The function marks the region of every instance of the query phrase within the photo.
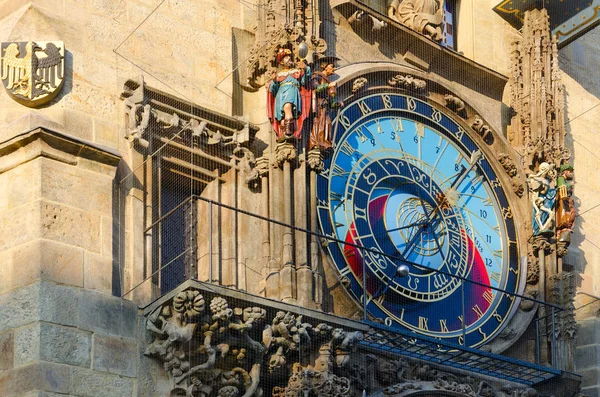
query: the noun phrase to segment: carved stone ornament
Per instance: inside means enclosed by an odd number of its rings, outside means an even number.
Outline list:
[[[5,42],[0,44],[0,78],[4,87],[9,95],[18,102],[29,107],[35,107],[48,103],[57,96],[63,86],[64,78],[64,64],[65,50],[63,41],[30,42]]]
[[[149,144],[149,130],[158,135],[176,135],[186,141],[187,146],[213,146],[217,145],[224,149],[223,153],[233,154],[233,150],[241,145],[247,145],[253,140],[258,128],[243,120],[217,113],[194,104],[190,112],[190,102],[171,97],[160,91],[145,85],[143,77],[127,80],[124,86],[121,96],[125,104],[125,111],[127,118],[127,130],[125,138],[133,144],[146,148]]]
[[[477,114],[473,123],[472,124],[472,129],[480,135],[486,144],[490,145],[494,143],[494,139],[492,130]]]
[[[443,1],[437,0],[392,0],[388,9],[388,16],[393,19],[414,30],[436,41],[441,41],[443,38],[442,28],[443,20]]]
[[[146,327],[154,335],[154,340],[145,351],[145,355],[158,358],[162,363],[171,381],[171,395],[215,397],[244,397],[268,395],[279,396],[351,396],[350,379],[335,374],[336,369],[346,366],[357,342],[363,339],[360,331],[346,331],[324,323],[314,324],[303,321],[303,316],[281,311],[269,316],[264,308],[230,306],[228,300],[218,295],[206,300],[198,290],[189,289],[178,293],[173,299],[152,311],[147,318]],[[301,365],[299,359],[311,356],[315,354],[316,359],[311,364]],[[272,378],[272,382],[261,382],[261,374]],[[288,379],[284,385],[276,379]],[[264,387],[273,388],[267,391]]]
[[[516,165],[508,154],[504,153],[499,153],[497,157],[498,161],[503,167],[509,177],[511,177],[511,181],[514,193],[519,197],[523,196],[525,190],[518,173],[518,169]]]
[[[320,172],[323,170],[324,166],[323,160],[323,156],[319,148],[317,147],[313,147],[308,153],[307,160],[308,164],[311,168],[313,170],[316,172]]]
[[[457,97],[453,95],[449,94],[445,94],[444,97],[445,102],[445,106],[454,112],[461,117],[465,119],[466,113],[466,107],[464,101]]]
[[[381,20],[363,10],[357,10],[347,20],[350,25],[356,30],[365,30],[377,33],[384,28],[388,26],[387,22]]]
[[[359,77],[353,81],[352,88],[352,93],[355,93],[361,90],[368,82],[368,80],[367,79],[363,77]]]
[[[268,76],[277,69],[275,59],[278,49],[284,46],[291,46],[291,52],[309,63],[324,55],[327,50],[327,44],[325,40],[316,36],[307,34],[313,27],[316,20],[307,18],[308,14],[318,13],[312,0],[290,2],[283,6],[279,0],[264,0],[258,5],[262,11],[259,15],[258,28],[247,64],[247,85],[253,89],[258,89],[266,83],[265,76]],[[290,19],[285,14],[294,16]]]
[[[241,169],[244,174],[244,180],[247,185],[253,185],[257,183],[260,178],[260,172],[255,165],[257,164],[254,153],[248,149],[239,145],[233,150],[233,154],[237,156],[241,159],[240,162]]]
[[[514,113],[508,131],[509,142],[524,156],[525,166],[534,171],[542,162],[553,163],[557,166],[563,161],[569,159],[570,153],[565,148],[565,94],[560,71],[556,36],[551,36],[549,17],[546,9],[526,11],[522,32],[522,37],[513,43],[511,59],[511,68],[509,84],[511,98],[510,102]]]
[[[275,150],[275,165],[279,167],[286,161],[294,161],[297,157],[297,152],[295,147],[292,143],[288,142],[277,143]]]
[[[402,88],[411,91],[421,91],[426,90],[427,84],[424,80],[418,79],[410,75],[400,75],[400,74],[393,77],[388,83],[391,87]]]

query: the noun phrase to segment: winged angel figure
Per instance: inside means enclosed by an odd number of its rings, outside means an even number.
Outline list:
[[[46,48],[44,49],[34,42],[27,42],[25,45],[25,55],[21,57],[21,50],[18,43],[11,43],[4,47],[3,45],[2,68],[1,78],[6,88],[12,95],[30,100],[30,101],[41,96],[52,94],[62,82],[64,66],[63,67],[64,57],[61,53],[61,48],[50,42],[46,43]],[[39,52],[43,52],[46,56],[38,56]]]

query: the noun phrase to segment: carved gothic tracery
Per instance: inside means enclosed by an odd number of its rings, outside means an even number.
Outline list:
[[[558,52],[556,38],[550,35],[549,18],[546,9],[526,11],[522,38],[513,42],[511,75],[509,82],[512,109],[516,112],[512,119],[508,135],[510,143],[525,157],[525,165],[535,171],[539,165],[544,162],[560,165],[560,161],[568,159],[569,154],[564,145],[565,130],[564,103],[564,89],[558,62]]]

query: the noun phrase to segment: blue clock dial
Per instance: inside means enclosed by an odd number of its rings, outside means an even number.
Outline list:
[[[419,99],[399,94],[378,94],[365,97],[345,107],[335,123],[335,150],[318,179],[319,219],[323,233],[351,244],[331,243],[328,247],[329,253],[342,276],[348,277],[350,293],[362,304],[366,293],[367,309],[372,317],[382,319],[386,324],[469,346],[480,346],[498,334],[516,307],[514,296],[497,290],[518,293],[520,272],[514,222],[505,193],[487,159],[462,127],[446,114]],[[406,277],[398,277],[397,270],[404,263],[410,270]],[[463,282],[461,278],[474,282]]]

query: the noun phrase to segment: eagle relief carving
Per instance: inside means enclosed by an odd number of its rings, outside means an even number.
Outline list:
[[[0,81],[10,96],[21,104],[31,107],[42,105],[52,100],[59,93],[64,81],[64,62],[65,50],[63,41],[41,42],[8,42],[0,44]]]

